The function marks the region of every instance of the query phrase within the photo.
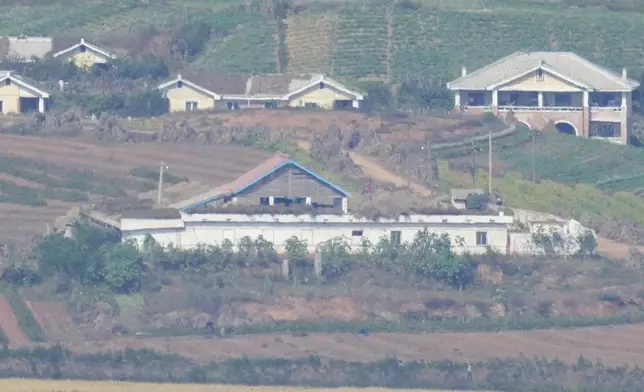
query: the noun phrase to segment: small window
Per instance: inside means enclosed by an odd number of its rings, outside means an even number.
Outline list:
[[[5,82],[5,83],[7,86],[11,85],[11,81],[8,77]]]
[[[269,205],[269,197],[260,197],[260,205]]]
[[[227,102],[227,106],[228,110],[234,111],[232,110],[238,110],[239,108],[239,106],[238,102],[230,101],[231,102]]]
[[[399,231],[392,231],[390,234],[390,241],[392,245],[400,245],[401,243],[401,232]]]
[[[186,101],[185,104],[185,110],[188,111],[194,111],[198,109],[198,102],[194,101]]]
[[[486,245],[488,244],[487,239],[487,232],[476,232],[476,245]]]
[[[544,79],[544,74],[542,69],[538,69],[536,72],[536,80],[539,81],[543,81]]]
[[[319,87],[320,89],[324,89],[325,87],[325,86],[324,82],[320,82]]]
[[[471,92],[467,94],[468,102],[468,106],[484,106],[485,104],[485,94],[481,92]]]
[[[356,230],[352,231],[352,237],[362,237],[363,235],[363,230]]]
[[[177,88],[181,88],[183,87],[183,83],[182,81],[178,81],[177,84]]]
[[[3,101],[0,101],[0,114],[4,113],[3,112]]]
[[[79,47],[81,53],[87,52],[86,51],[86,47],[83,45],[81,45],[80,48]]]
[[[277,102],[273,101],[266,101],[264,104],[264,108],[270,108],[268,109],[277,108],[278,106]]]
[[[304,106],[306,107],[304,108],[318,108],[318,104],[314,102],[305,102]]]

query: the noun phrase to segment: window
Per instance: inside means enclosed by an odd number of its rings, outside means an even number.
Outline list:
[[[278,106],[277,102],[273,101],[266,101],[264,104],[264,108],[277,108]]]
[[[320,82],[319,87],[320,89],[324,89],[325,87],[325,86],[324,82]]]
[[[544,74],[542,69],[538,69],[536,72],[536,80],[539,81],[544,81]]]
[[[352,237],[359,237],[363,236],[363,230],[356,230],[352,231]]]
[[[390,234],[390,241],[392,245],[400,245],[401,243],[401,231],[392,231]]]
[[[239,109],[239,105],[238,102],[231,101],[226,103],[227,107],[227,108],[232,111],[233,110],[237,110]]]
[[[621,133],[621,123],[601,122],[591,122],[589,136],[594,137],[606,137],[611,138],[616,137],[620,137]]]
[[[260,197],[260,205],[269,205],[269,197]]]
[[[481,92],[470,92],[472,93],[468,93],[468,106],[484,106],[485,104],[485,94]]]
[[[185,104],[185,110],[188,111],[194,111],[198,109],[198,102],[194,101],[186,101]]]
[[[86,47],[83,45],[82,44],[79,48],[81,53],[82,53],[86,52]]]
[[[11,85],[11,80],[8,78],[7,78],[5,83],[7,86]]]
[[[181,88],[183,87],[183,83],[182,81],[178,81],[177,84],[177,88]]]
[[[572,106],[572,95],[568,93],[555,93],[554,97],[555,105],[555,106],[560,107],[568,107]]]
[[[305,102],[304,105],[305,108],[318,108],[318,104],[314,102]]]
[[[476,245],[486,245],[488,244],[487,239],[487,232],[476,232]]]
[[[0,101],[0,114],[4,113],[3,112],[3,101]]]

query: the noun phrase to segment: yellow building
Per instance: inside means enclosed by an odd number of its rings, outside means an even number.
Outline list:
[[[23,113],[32,111],[45,112],[50,95],[38,87],[38,83],[27,80],[9,71],[0,71],[0,113],[4,114],[15,113]]]
[[[104,49],[87,42],[82,37],[80,42],[76,44],[54,53],[53,57],[67,60],[74,63],[78,68],[88,68],[94,65],[106,65],[110,61],[116,59],[115,55]]]
[[[299,107],[333,109],[338,108],[358,108],[360,103],[364,98],[362,94],[351,90],[334,80],[323,75],[303,76],[279,75],[264,75],[252,76],[229,74],[217,74],[205,72],[192,72],[180,75],[162,84],[158,87],[169,101],[169,108],[171,112],[200,110],[217,108],[235,110],[246,108],[262,108]]]

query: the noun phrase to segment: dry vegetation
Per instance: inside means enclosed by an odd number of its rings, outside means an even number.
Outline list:
[[[49,380],[17,379],[0,380],[0,389],[6,392],[130,392],[142,392],[154,390],[160,392],[262,392],[322,392],[326,391],[349,392],[379,392],[398,391],[401,389],[385,388],[313,388],[254,386],[216,385],[192,384],[146,383],[140,383],[109,381],[71,381]],[[441,392],[438,390],[421,389],[422,391],[433,392]],[[411,392],[416,391],[411,389],[404,389]]]

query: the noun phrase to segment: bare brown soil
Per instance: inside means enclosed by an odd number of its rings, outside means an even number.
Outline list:
[[[9,303],[0,294],[0,327],[6,336],[10,345],[21,346],[29,344],[29,340],[24,334],[19,326],[17,319]]]
[[[30,301],[25,299],[24,301],[27,306],[32,312],[34,318],[42,328],[46,335],[48,340],[55,341],[59,340],[68,341],[77,339],[82,337],[80,331],[71,318],[67,310],[65,303],[52,301]]]
[[[423,334],[379,333],[364,337],[354,334],[311,334],[305,337],[298,337],[288,334],[267,334],[236,337],[226,339],[188,338],[123,338],[106,341],[83,342],[70,347],[73,351],[90,352],[129,348],[148,348],[184,355],[200,361],[216,361],[245,355],[258,358],[293,358],[315,355],[323,357],[355,361],[372,361],[391,356],[406,360],[437,360],[474,361],[497,357],[544,357],[574,363],[580,355],[593,360],[601,359],[604,364],[619,365],[626,364],[644,366],[644,324],[558,330],[524,331],[491,333],[429,333]]]
[[[208,146],[184,144],[138,144],[98,143],[73,139],[44,138],[1,134],[0,139],[0,155],[23,157],[68,168],[89,169],[106,176],[121,178],[126,176],[131,169],[142,166],[157,166],[162,159],[169,165],[172,174],[186,177],[190,180],[213,186],[230,181],[269,157],[270,153],[255,149],[232,146]],[[15,204],[0,203],[0,218],[4,223],[0,229],[0,242],[26,243],[35,236],[45,233],[47,223],[52,225],[55,219],[65,214],[78,204],[47,199],[47,207],[33,207]],[[34,183],[7,175],[1,175],[0,180],[10,181],[22,186],[40,186]],[[51,176],[56,178],[56,173],[52,171]]]

